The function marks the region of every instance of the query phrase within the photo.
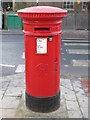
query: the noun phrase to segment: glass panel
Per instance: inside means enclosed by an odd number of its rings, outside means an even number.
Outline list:
[[[73,2],[71,2],[71,5],[73,5]]]
[[[64,3],[64,8],[71,9],[75,8],[74,7],[74,3],[69,1],[65,2]]]
[[[84,9],[87,7],[83,6],[83,10]]]
[[[64,5],[64,8],[66,8],[66,5]]]
[[[69,5],[67,5],[67,8],[69,8]]]
[[[73,5],[71,5],[71,9],[73,9]]]
[[[86,6],[87,2],[83,2],[83,9],[86,9]]]
[[[87,2],[83,2],[84,6],[86,3]]]
[[[70,4],[70,2],[67,2],[67,4]]]

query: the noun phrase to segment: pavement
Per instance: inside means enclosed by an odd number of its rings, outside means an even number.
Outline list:
[[[72,40],[72,38],[76,39],[81,38],[81,39],[85,38],[89,39],[88,38],[90,34],[89,33],[90,31],[86,30],[62,30],[62,38],[66,39],[71,38]]]
[[[53,112],[47,113],[42,113],[34,112],[28,109],[25,105],[25,80],[24,73],[22,73],[18,74],[9,76],[1,77],[0,80],[0,114],[2,118],[37,118],[72,118],[88,118],[88,96],[90,95],[89,92],[86,92],[85,89],[88,89],[88,86],[85,87],[86,83],[86,79],[85,81],[75,80],[73,80],[61,78],[60,81],[61,101],[61,105],[59,109]]]
[[[67,38],[65,39],[72,38],[76,38],[74,39],[79,38],[88,38],[89,33],[90,31],[86,30],[62,30],[62,38]],[[0,30],[0,34],[5,35],[10,34],[8,35],[12,34],[10,35],[15,35],[18,34],[16,35],[20,34],[19,35],[23,34],[23,31],[21,30]]]
[[[70,77],[68,78],[61,76],[60,79],[60,84],[61,98],[60,102],[61,104],[59,109],[53,112],[46,113],[42,113],[34,112],[28,109],[25,104],[25,81],[24,64],[23,67],[19,65],[16,70],[18,71],[14,74],[0,77],[0,118],[81,118],[81,119],[90,117],[88,113],[89,109],[90,108],[88,103],[89,103],[90,89],[89,91],[90,83],[88,79],[73,78],[72,80]],[[62,31],[62,36],[63,40],[73,38],[74,40],[74,38],[78,40],[78,37],[82,39],[84,38],[88,39],[88,31],[81,31],[70,30],[66,31]],[[0,31],[0,34],[5,35],[9,34],[10,35],[16,34],[21,35],[24,33],[22,31],[18,31],[2,30],[4,31]],[[23,60],[24,58],[24,53],[22,56]],[[66,51],[66,52],[70,52],[69,53],[74,51]],[[69,69],[66,65],[67,70],[69,70]],[[20,69],[22,69],[22,72],[20,72]],[[80,55],[80,50],[79,53]]]

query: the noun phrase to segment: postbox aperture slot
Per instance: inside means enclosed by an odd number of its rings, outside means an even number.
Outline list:
[[[49,31],[51,29],[49,28],[34,28],[35,31]]]

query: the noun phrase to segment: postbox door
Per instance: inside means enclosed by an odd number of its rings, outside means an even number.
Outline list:
[[[57,94],[59,91],[60,72],[60,45],[61,45],[60,41],[61,35],[56,35],[58,36],[52,36],[52,40],[50,35],[50,37],[41,37],[25,36],[25,59],[26,57],[25,61],[26,67],[25,66],[26,74],[26,92],[33,96],[42,97],[48,97]]]

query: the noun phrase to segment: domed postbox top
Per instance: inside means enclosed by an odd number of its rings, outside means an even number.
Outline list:
[[[51,17],[55,18],[53,17],[61,17],[62,18],[67,15],[67,10],[64,10],[60,8],[47,6],[36,6],[34,7],[30,7],[19,10],[18,11],[18,15],[22,18],[32,18],[30,17],[35,18],[39,18],[37,17],[42,18],[46,17],[45,18],[49,17],[47,18]]]

